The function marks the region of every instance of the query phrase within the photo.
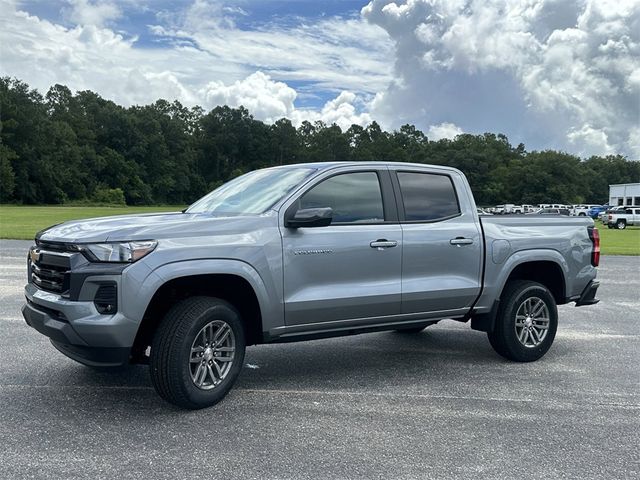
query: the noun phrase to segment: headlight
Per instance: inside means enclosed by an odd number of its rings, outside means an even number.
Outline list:
[[[133,241],[129,242],[108,243],[92,244],[85,244],[78,247],[91,261],[106,262],[131,263],[136,261],[153,251],[157,245],[157,241]]]

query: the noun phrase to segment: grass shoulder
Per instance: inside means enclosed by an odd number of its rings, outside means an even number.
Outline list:
[[[118,215],[179,211],[183,209],[185,205],[141,206],[69,205],[53,206],[23,206],[2,204],[0,208],[0,238],[9,239],[33,239],[37,232],[52,225],[72,220]]]

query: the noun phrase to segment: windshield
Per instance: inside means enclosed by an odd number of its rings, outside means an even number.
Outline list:
[[[290,192],[316,169],[301,167],[293,168],[279,168],[256,170],[234,179],[213,191],[196,202],[187,209],[185,213],[200,213],[246,215],[264,213]]]

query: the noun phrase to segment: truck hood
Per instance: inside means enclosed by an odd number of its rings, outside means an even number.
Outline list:
[[[145,214],[104,217],[65,222],[48,228],[38,233],[35,237],[40,240],[54,242],[84,243],[158,239],[213,235],[223,230],[242,232],[255,228],[256,220],[269,215],[251,216],[229,216],[223,217],[200,213],[196,214],[176,213]]]

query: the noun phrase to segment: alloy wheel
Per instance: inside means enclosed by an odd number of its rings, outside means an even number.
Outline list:
[[[191,378],[195,386],[203,390],[211,390],[221,383],[227,376],[232,367],[235,355],[235,336],[229,324],[222,320],[214,320],[205,325],[196,336],[191,346],[189,364]]]

